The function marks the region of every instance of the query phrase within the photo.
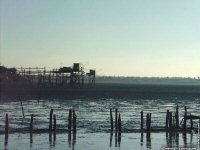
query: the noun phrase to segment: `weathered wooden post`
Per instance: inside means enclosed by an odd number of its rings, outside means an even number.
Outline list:
[[[118,128],[118,118],[117,120],[118,116],[118,109],[115,109],[115,129],[117,132]]]
[[[143,115],[143,111],[141,111],[141,131],[143,131],[143,126],[144,122],[143,124],[144,120]]]
[[[121,117],[119,112],[118,125],[118,130],[121,134]]]
[[[149,114],[147,112],[146,119],[146,124],[147,132],[149,132]]]
[[[169,128],[172,129],[172,112],[169,112]]]
[[[56,115],[54,113],[53,117],[54,123],[54,129],[53,127],[55,133],[56,131]]]
[[[148,113],[147,115],[146,124],[147,128],[147,132],[150,132],[151,128],[151,113]]]
[[[52,131],[52,121],[53,109],[51,109],[50,113],[49,126],[49,131]]]
[[[20,100],[22,112],[23,118],[25,118],[23,106],[21,98],[19,98]]]
[[[111,131],[113,131],[113,122],[112,109],[110,109],[110,119],[111,127]]]
[[[149,115],[149,131],[151,131],[151,112]]]
[[[31,116],[30,127],[29,130],[32,135],[33,127],[33,114],[31,114]]]
[[[184,117],[184,121],[183,128],[185,132],[187,130],[186,127],[187,126],[186,123],[187,109],[187,107],[185,105],[185,112]]]
[[[176,124],[176,128],[179,128],[179,106],[177,105],[176,109],[175,118]]]
[[[193,129],[193,121],[190,113],[190,119],[191,129]]]
[[[72,121],[72,109],[69,109],[69,113],[68,122],[68,131],[70,132],[71,131]]]
[[[73,133],[76,133],[76,117],[75,110],[73,110]]]
[[[6,114],[5,127],[5,138],[7,142],[8,137],[8,133],[9,123],[8,118],[8,114]]]
[[[170,128],[169,127],[169,110],[167,110],[166,115],[166,129]]]

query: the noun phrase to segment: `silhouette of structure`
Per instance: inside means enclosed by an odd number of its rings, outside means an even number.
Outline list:
[[[30,68],[32,67],[26,68],[22,68],[24,67],[18,68],[8,68],[1,66],[0,71],[0,79],[5,83],[12,83],[16,82],[28,84],[32,84],[40,86],[59,86],[68,85],[74,87],[78,87],[84,85],[84,82],[86,78],[88,82],[88,84],[93,85],[95,84],[95,74],[96,74],[95,70],[90,70],[90,72],[86,74],[83,67],[80,63],[74,63],[72,67],[62,67],[58,69],[48,70],[47,71],[45,67],[39,68],[40,67]]]

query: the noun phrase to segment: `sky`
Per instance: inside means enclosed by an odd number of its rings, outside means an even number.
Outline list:
[[[164,77],[195,77],[200,76],[200,0],[132,0],[0,0],[0,64],[9,67],[45,67],[49,69],[70,66],[75,62],[79,62],[87,69],[91,68],[96,70],[98,75],[117,76],[131,76]]]

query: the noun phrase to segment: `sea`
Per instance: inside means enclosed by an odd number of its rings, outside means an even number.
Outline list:
[[[114,150],[118,149],[125,150],[148,150],[183,149],[200,149],[199,138],[198,132],[193,131],[185,133],[168,133],[161,131],[148,134],[139,132],[141,121],[140,114],[142,110],[146,121],[146,114],[151,112],[151,125],[152,129],[163,128],[165,127],[167,109],[174,114],[176,110],[177,104],[179,107],[179,115],[180,127],[183,122],[182,122],[185,111],[185,105],[187,108],[187,113],[197,116],[200,116],[200,98],[198,94],[199,87],[192,87],[196,93],[192,92],[188,86],[185,91],[183,87],[170,89],[170,85],[167,89],[171,92],[163,95],[163,90],[159,94],[159,87],[157,84],[153,95],[148,93],[148,88],[152,93],[152,88],[144,85],[144,91],[140,90],[140,94],[130,95],[124,94],[120,90],[124,91],[123,86],[123,85],[116,90],[121,92],[118,98],[116,91],[107,87],[112,94],[103,94],[94,96],[66,97],[52,96],[32,98],[14,98],[8,101],[1,98],[0,105],[0,149],[7,150],[41,150],[45,149],[60,150],[64,149],[75,150]],[[56,116],[57,129],[64,132],[52,133],[34,133],[30,135],[28,131],[32,113],[34,115],[33,124],[34,130],[49,129],[49,117],[51,108]],[[121,134],[110,131],[110,109],[112,109],[114,120],[115,118],[115,109],[120,113],[122,125],[122,130]],[[69,109],[75,110],[77,123],[77,129],[76,133],[69,133],[64,131],[68,129],[68,121]],[[8,139],[5,141],[4,129],[5,131],[5,117],[8,113],[9,121],[9,132]],[[198,129],[199,120],[194,120],[193,126]],[[187,122],[187,127],[190,128],[190,121]],[[144,121],[144,128],[146,128],[146,122]],[[22,107],[23,106],[24,117],[23,118]]]

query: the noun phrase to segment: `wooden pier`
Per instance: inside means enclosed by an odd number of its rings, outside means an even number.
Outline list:
[[[15,82],[17,82],[34,85],[43,86],[50,86],[48,87],[57,86],[61,86],[68,85],[72,87],[79,87],[84,85],[86,81],[87,81],[89,85],[95,85],[95,80],[96,70],[91,70],[90,68],[89,73],[86,73],[83,66],[79,63],[74,63],[72,67],[62,67],[50,70],[48,70],[44,67],[32,67],[34,68],[29,67],[25,68],[21,67],[22,68],[16,68],[16,71],[14,75],[13,73],[13,77],[15,80]]]

